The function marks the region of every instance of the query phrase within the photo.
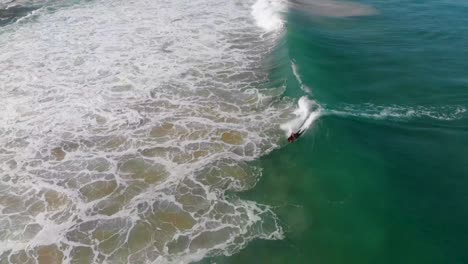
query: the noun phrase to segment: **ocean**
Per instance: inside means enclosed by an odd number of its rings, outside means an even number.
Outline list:
[[[467,263],[468,207],[465,202],[468,195],[468,80],[466,72],[468,57],[468,5],[454,0],[414,2],[401,1],[265,0],[230,1],[226,0],[151,0],[51,1],[0,1],[0,263]],[[296,143],[287,144],[289,134],[301,128],[306,130]]]
[[[468,263],[468,226],[465,221],[468,216],[468,80],[466,71],[468,58],[468,21],[466,15],[468,5],[462,1],[372,1],[346,2],[351,13],[347,16],[341,8],[317,12],[322,6],[319,1],[295,1],[286,15],[286,34],[276,53],[279,63],[283,62],[284,68],[276,72],[276,76],[286,76],[287,88],[284,95],[296,99],[306,95],[322,106],[321,116],[296,143],[283,146],[255,162],[263,169],[263,176],[255,188],[241,195],[245,199],[272,205],[284,230],[284,239],[277,241],[256,240],[237,255],[211,259],[204,263],[462,263]]]

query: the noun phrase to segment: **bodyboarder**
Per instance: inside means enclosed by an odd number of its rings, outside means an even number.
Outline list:
[[[288,138],[288,142],[291,143],[295,142],[303,133],[306,130],[299,129],[296,133],[292,132],[290,136]]]

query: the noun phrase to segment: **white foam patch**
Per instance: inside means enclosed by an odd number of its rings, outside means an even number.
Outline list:
[[[78,256],[90,262],[176,263],[199,259],[207,255],[232,254],[243,248],[252,238],[281,239],[282,230],[269,206],[223,196],[226,190],[242,190],[253,187],[261,172],[245,163],[269,152],[278,146],[279,138],[277,124],[284,121],[281,113],[291,110],[291,105],[278,99],[281,89],[257,89],[256,84],[267,80],[267,72],[259,66],[277,40],[273,33],[267,37],[251,16],[252,1],[187,0],[175,1],[134,0],[85,2],[51,11],[44,9],[18,23],[0,28],[0,72],[9,74],[0,74],[0,173],[0,257],[12,261],[38,258],[43,254],[70,262]]]
[[[287,6],[287,1],[283,0],[258,0],[252,7],[252,14],[254,17],[258,26],[269,32],[273,31],[277,31],[283,27],[284,23],[283,14],[285,13]]]
[[[300,130],[306,130],[310,128],[313,123],[320,115],[322,110],[320,106],[314,101],[309,99],[305,96],[304,96],[299,99],[297,108],[295,109],[293,113],[295,117],[291,120],[287,122],[280,125],[281,129],[285,132],[286,137],[292,134],[290,133],[296,132]]]

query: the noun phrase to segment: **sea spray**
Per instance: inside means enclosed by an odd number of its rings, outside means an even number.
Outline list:
[[[295,109],[293,113],[296,117],[289,121],[285,123],[280,125],[281,129],[284,131],[286,136],[289,136],[290,134],[299,130],[305,130],[309,129],[312,124],[320,115],[322,110],[320,106],[314,101],[307,98],[307,96],[303,96],[299,99],[297,108]]]
[[[274,31],[281,29],[284,23],[283,15],[286,10],[287,6],[287,0],[258,0],[252,7],[252,14],[255,19],[258,26],[269,32]]]

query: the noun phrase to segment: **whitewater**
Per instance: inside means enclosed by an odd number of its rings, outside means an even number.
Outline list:
[[[280,97],[286,87],[268,87],[268,66],[263,63],[282,34],[284,5],[274,1],[183,0],[179,1],[113,0],[114,1],[48,2],[26,16],[0,28],[0,260],[14,263],[165,263],[188,263],[209,256],[235,254],[253,239],[282,239],[283,231],[271,207],[238,198],[234,193],[253,187],[261,175],[261,169],[247,163],[278,147],[285,138],[279,126],[290,118],[295,107],[292,101]]]

